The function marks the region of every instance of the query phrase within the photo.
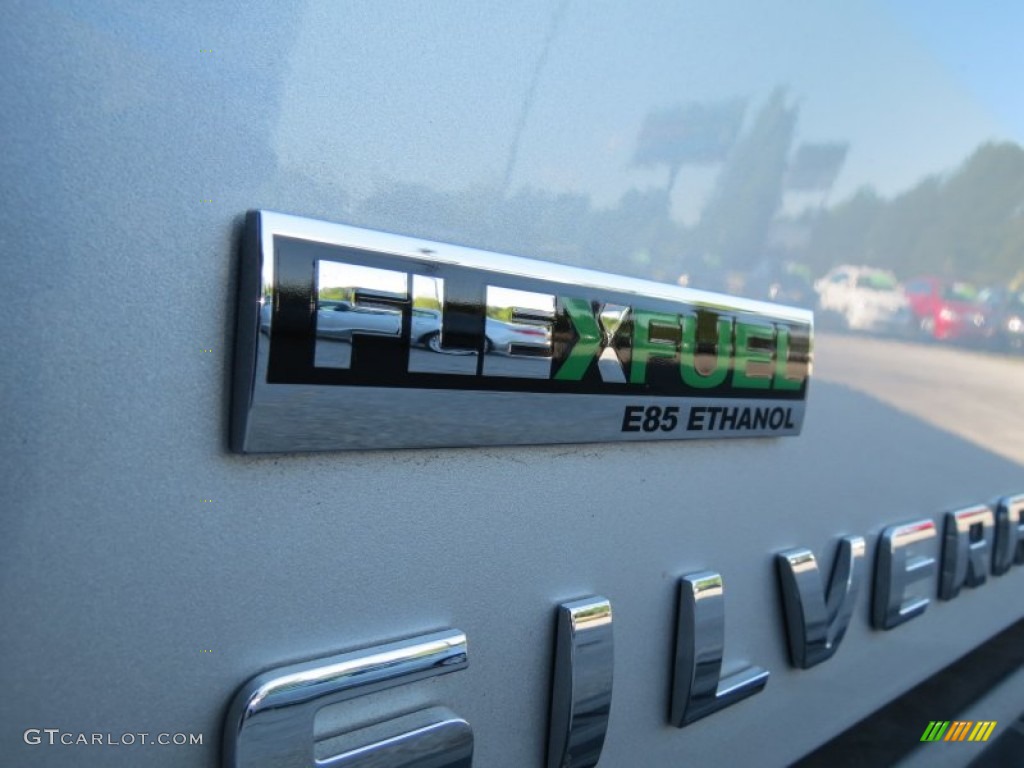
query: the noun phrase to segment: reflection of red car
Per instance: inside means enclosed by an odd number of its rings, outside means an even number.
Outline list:
[[[914,321],[922,334],[932,339],[943,340],[980,338],[988,335],[985,307],[978,299],[978,291],[968,283],[957,281],[946,281],[936,277],[921,277],[905,282],[905,292],[909,301]]]

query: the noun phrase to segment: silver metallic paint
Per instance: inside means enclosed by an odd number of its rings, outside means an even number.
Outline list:
[[[1019,362],[959,348],[817,333],[812,418],[798,440],[653,443],[271,457],[230,455],[226,443],[239,212],[256,207],[616,272],[663,268],[651,255],[650,191],[666,188],[665,168],[634,167],[631,142],[647,114],[678,101],[762,97],[781,82],[802,99],[807,139],[858,136],[829,207],[865,183],[888,195],[952,168],[988,136],[1023,137],[1013,118],[1020,61],[1019,24],[1000,24],[996,5],[958,28],[952,63],[928,42],[950,5],[745,3],[567,4],[549,35],[556,6],[532,1],[483,8],[479,3],[185,2],[173,5],[10,1],[0,28],[1,228],[4,248],[0,460],[0,594],[5,630],[0,633],[0,753],[15,765],[173,768],[217,766],[224,703],[253,670],[445,626],[466,628],[477,650],[469,671],[369,696],[359,706],[367,719],[444,703],[472,716],[478,765],[519,768],[544,762],[551,671],[542,652],[555,642],[550,606],[579,594],[607,593],[616,607],[616,688],[602,762],[612,765],[788,764],[1024,615],[1020,567],[887,633],[871,630],[868,600],[859,602],[839,654],[809,672],[790,668],[771,552],[864,531],[872,559],[881,527],[1020,490],[1024,459]],[[728,654],[772,669],[772,685],[754,699],[679,731],[664,726],[677,573],[715,564],[729,584]],[[178,728],[207,734],[195,750],[29,748],[20,732],[58,721],[86,730]],[[686,167],[669,196],[685,221],[712,195],[711,168]],[[579,200],[615,207],[617,225],[593,233],[603,252],[580,244]],[[975,77],[984,61],[999,61],[1002,80]],[[1022,711],[1020,687],[1004,705],[1007,718]],[[507,177],[508,196],[484,194]],[[521,222],[549,222],[541,238]]]

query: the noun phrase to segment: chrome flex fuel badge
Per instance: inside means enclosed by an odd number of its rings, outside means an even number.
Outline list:
[[[809,311],[262,211],[249,213],[242,259],[237,329],[232,447],[241,452],[264,452],[795,435],[800,433],[811,365],[812,315]]]

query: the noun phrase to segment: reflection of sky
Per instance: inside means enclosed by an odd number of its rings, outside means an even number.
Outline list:
[[[494,286],[487,286],[487,298],[488,308],[501,309],[514,308],[544,315],[552,314],[553,297],[549,295]]]
[[[364,292],[371,292],[375,294],[388,294],[402,299],[407,295],[407,278],[406,273],[322,260],[317,262],[318,266],[317,280],[318,290],[334,288],[359,289]]]
[[[1006,129],[1008,137],[1018,141],[1024,140],[1024,101],[1021,97],[1021,76],[1024,71],[1024,47],[1021,39],[1024,32],[1024,6],[1016,0],[992,0],[983,4],[945,2],[937,9],[933,0],[903,0],[886,5],[890,12],[925,49],[934,56],[946,75],[967,87],[986,111],[1001,120]]]
[[[649,11],[610,1],[571,2],[548,56],[526,122],[512,184],[588,193],[598,205],[613,205],[628,188],[664,185],[665,169],[635,169],[630,163],[640,125],[648,112],[679,102],[748,97],[754,111],[776,85],[784,84],[802,109],[796,141],[849,140],[852,150],[830,199],[839,200],[866,183],[887,194],[905,189],[925,175],[953,168],[985,139],[1024,136],[1024,116],[1010,76],[1024,70],[1013,30],[1020,30],[1024,12],[1009,4],[979,13],[947,2],[948,10],[920,0],[890,12],[880,4],[750,3],[730,0],[705,7],[668,1]],[[474,1],[420,5],[384,0],[340,14],[330,1],[310,2],[295,46],[285,57],[289,71],[275,143],[281,166],[321,178],[345,171],[336,182],[359,198],[396,179],[444,191],[500,183],[526,89],[555,7],[539,1],[482,6]],[[674,195],[677,214],[692,214],[714,178],[707,170],[684,168]]]
[[[851,141],[850,155],[830,199],[839,200],[866,183],[888,194],[907,188],[925,175],[955,168],[980,142],[993,138],[1024,140],[1024,99],[1020,98],[1019,76],[1024,70],[1024,3],[999,0],[979,5],[948,0],[839,3],[725,0],[709,4],[669,1],[631,4],[600,0],[569,0],[528,112],[512,184],[588,193],[597,205],[614,205],[627,189],[665,185],[666,170],[637,168],[630,164],[637,136],[646,114],[678,102],[749,98],[748,118],[776,85],[786,85],[801,109],[797,141]],[[486,4],[470,0],[415,4],[394,0],[339,4],[326,0],[309,0],[286,12],[255,1],[245,14],[206,3],[197,14],[98,2],[76,6],[54,0],[51,6],[157,61],[192,61],[188,71],[197,84],[230,74],[257,102],[270,80],[284,88],[282,104],[266,103],[277,124],[273,139],[281,168],[348,191],[358,200],[392,181],[420,183],[439,191],[500,184],[527,88],[558,3],[541,0]],[[691,219],[714,181],[714,168],[683,168],[674,196],[676,213]],[[281,16],[299,21],[297,37],[274,33]],[[216,48],[215,67],[196,53],[204,46]]]

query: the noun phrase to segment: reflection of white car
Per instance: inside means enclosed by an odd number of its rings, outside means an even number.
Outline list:
[[[532,325],[511,323],[488,317],[486,321],[486,341],[485,354],[521,355],[530,353],[529,348],[536,349],[538,354],[550,349],[550,333],[542,327]],[[451,354],[470,354],[471,350],[445,349],[440,346],[441,314],[431,309],[414,308],[412,312],[412,324],[411,337],[415,343],[436,352]]]
[[[470,350],[443,350],[440,345],[441,315],[437,310],[414,307],[412,311],[411,328],[411,338],[414,344],[426,347],[435,352],[444,353],[442,352],[468,354]]]
[[[909,304],[900,284],[891,272],[869,267],[844,265],[833,269],[814,284],[821,310],[834,312],[840,315],[848,328],[855,330],[906,330],[909,322]]]
[[[550,349],[550,331],[542,326],[511,323],[487,317],[486,327],[488,350],[498,354],[528,355],[533,354],[541,355]]]
[[[400,336],[402,319],[400,311],[352,304],[346,301],[320,300],[317,307],[316,332],[318,337],[342,339],[351,339],[353,332],[368,333],[389,336]]]

